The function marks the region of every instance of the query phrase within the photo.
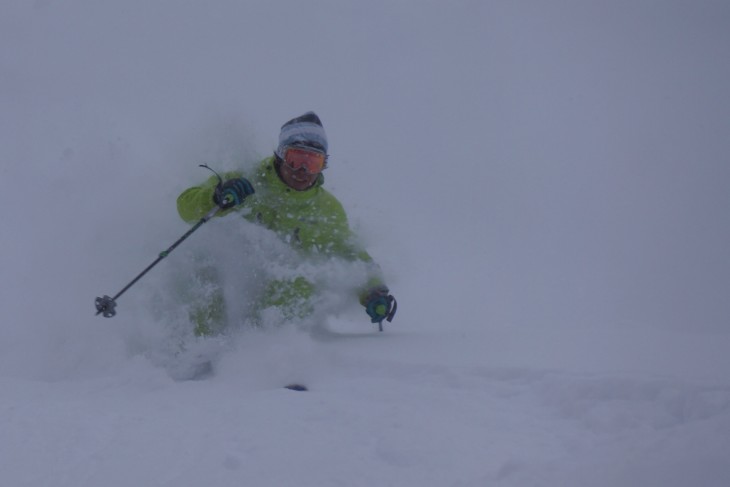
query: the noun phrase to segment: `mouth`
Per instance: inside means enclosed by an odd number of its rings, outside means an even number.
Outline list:
[[[299,176],[295,174],[296,175],[292,175],[292,179],[295,181],[300,182],[305,182],[309,181],[309,177],[305,175],[306,176]]]
[[[307,182],[311,180],[314,175],[302,169],[302,170],[295,171],[291,173],[291,178],[296,181],[301,182]]]

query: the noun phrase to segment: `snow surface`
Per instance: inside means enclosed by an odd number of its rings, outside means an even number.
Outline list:
[[[515,2],[458,1],[143,1],[105,2],[4,0],[0,5],[0,208],[4,208],[0,247],[0,486],[663,486],[730,486],[730,219],[730,136],[730,57],[730,6],[712,1]],[[119,300],[118,317],[94,317],[93,298],[115,293],[187,229],[173,207],[177,193],[209,175],[198,164],[229,170],[272,152],[281,123],[311,109],[323,119],[333,155],[325,184],[340,198],[371,253],[381,264],[401,307],[395,321],[378,334],[356,303],[326,302],[319,332],[287,328],[263,331],[235,330],[228,339],[196,341],[190,337],[176,285],[193,273],[201,253],[225,267],[226,294],[245,297],[259,274],[292,272],[286,253],[262,230],[226,217],[207,224]],[[216,373],[203,381],[175,380],[198,353],[215,358]],[[326,285],[345,288],[359,269],[331,264],[318,275]],[[285,390],[291,382],[305,383],[309,392]]]

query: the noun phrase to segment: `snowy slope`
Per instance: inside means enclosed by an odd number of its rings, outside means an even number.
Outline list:
[[[572,369],[500,365],[491,355],[497,344],[478,350],[474,343],[488,344],[495,339],[484,334],[422,333],[415,331],[313,342],[309,337],[288,333],[248,337],[222,359],[217,375],[205,381],[176,382],[138,356],[125,362],[117,372],[94,378],[50,382],[2,379],[2,473],[11,485],[375,485],[723,485],[730,476],[727,458],[730,417],[730,389],[726,382],[693,381],[633,372],[588,372]],[[292,392],[280,387],[291,380],[309,384],[310,392]],[[512,344],[511,353],[525,352]]]
[[[0,486],[248,485],[295,486],[725,486],[730,484],[730,303],[730,227],[728,223],[730,68],[727,58],[730,9],[718,2],[556,2],[317,1],[183,2],[62,2],[7,0],[0,5],[0,207],[4,209],[0,248]],[[270,154],[282,122],[312,108],[322,117],[333,153],[325,184],[340,198],[371,253],[382,266],[401,307],[394,322],[379,334],[356,304],[338,303],[325,323],[331,333],[284,329],[261,332],[234,330],[227,341],[190,342],[172,284],[193,270],[196,253],[203,252],[229,269],[226,293],[245,296],[254,271],[269,268],[277,248],[264,233],[222,218],[205,226],[120,300],[117,317],[107,320],[93,315],[93,297],[116,292],[186,230],[173,205],[179,191],[207,176],[198,163],[226,170]],[[181,342],[214,358],[217,372],[205,381],[174,380],[173,358]],[[352,268],[333,265],[324,274],[335,288],[349,280]],[[297,393],[281,386],[304,382],[311,390]]]

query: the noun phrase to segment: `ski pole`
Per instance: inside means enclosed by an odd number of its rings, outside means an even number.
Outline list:
[[[216,215],[222,209],[217,206],[204,216],[190,229],[167,249],[159,254],[156,260],[154,261],[114,296],[110,297],[106,295],[96,298],[95,303],[97,312],[96,315],[102,314],[107,318],[113,317],[116,313],[116,300],[138,281],[162,260],[170,254],[173,250],[206,222]]]
[[[116,300],[162,260],[166,257],[181,243],[206,222],[212,218],[221,210],[221,206],[216,206],[204,216],[191,228],[181,237],[166,250],[160,253],[156,260],[154,261],[113,297],[105,295],[102,297],[96,297],[95,304],[97,312],[96,315],[102,314],[106,319],[115,316],[116,312]],[[218,178],[218,184],[215,191],[219,191],[223,182],[219,174],[205,164],[199,166],[211,170]]]

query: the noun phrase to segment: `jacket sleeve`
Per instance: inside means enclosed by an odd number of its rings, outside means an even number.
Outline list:
[[[358,243],[350,227],[348,219],[343,207],[335,197],[327,193],[327,199],[325,204],[328,222],[321,236],[323,247],[331,253],[347,260],[358,260],[366,262],[372,262],[372,258]]]
[[[195,223],[209,212],[216,205],[212,198],[218,181],[217,177],[213,176],[200,185],[189,188],[179,195],[177,199],[177,209],[180,216],[183,220],[189,223]],[[223,177],[224,180],[241,177],[241,173],[226,173]],[[231,210],[218,212],[217,216],[221,216],[230,212]]]
[[[367,264],[367,276],[365,280],[358,291],[358,295],[360,302],[364,304],[366,297],[373,288],[383,288],[387,290],[380,267],[360,244],[357,240],[356,236],[350,227],[346,213],[339,202],[334,198],[332,198],[331,205],[331,214],[336,223],[331,229],[332,234],[329,236],[334,245],[333,251],[341,257],[353,261],[359,260]]]

